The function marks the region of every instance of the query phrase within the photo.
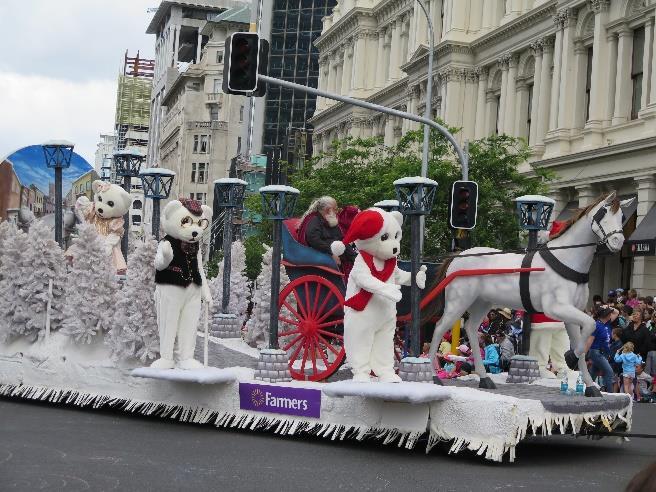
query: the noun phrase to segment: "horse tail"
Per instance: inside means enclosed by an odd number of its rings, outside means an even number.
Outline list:
[[[445,289],[443,289],[434,299],[421,309],[420,314],[421,324],[430,322],[436,318],[442,316],[445,306]],[[447,271],[451,263],[456,256],[451,256],[444,261],[440,266],[435,277],[429,285],[428,284],[424,290],[426,295],[433,291],[446,276]]]

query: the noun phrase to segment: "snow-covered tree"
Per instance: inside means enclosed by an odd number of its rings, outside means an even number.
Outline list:
[[[14,335],[27,336],[33,341],[44,336],[45,332],[48,302],[50,301],[50,330],[60,329],[63,318],[63,311],[64,291],[66,280],[66,270],[64,254],[52,235],[52,229],[41,220],[37,220],[32,224],[27,235],[28,246],[24,253],[21,267],[20,279],[16,279],[22,287],[16,289],[16,302],[22,304],[25,308],[27,318],[25,323],[14,327],[12,331]],[[52,290],[49,289],[52,281]]]
[[[2,248],[2,244],[6,236],[11,233],[11,230],[15,228],[14,224],[8,221],[4,221],[0,220],[0,266],[2,263],[2,255],[3,257]],[[0,275],[0,279],[2,278]]]
[[[144,363],[157,357],[159,353],[159,343],[158,330],[154,298],[155,284],[154,280],[155,276],[154,260],[157,249],[157,242],[151,236],[147,236],[144,241],[136,239],[134,251],[128,256],[127,277],[124,286],[118,294],[113,323],[105,341],[111,348],[113,356],[118,359],[137,359]]]
[[[244,244],[240,241],[233,241],[231,249],[230,301],[228,308],[228,313],[237,315],[239,326],[242,326],[246,318],[250,293],[250,283],[246,273],[246,257]],[[223,288],[223,259],[219,264],[217,276],[210,280],[209,284],[214,302],[210,314],[221,312]]]
[[[78,235],[73,244],[76,250],[75,258],[72,267],[69,272],[65,292],[64,320],[62,331],[71,337],[76,343],[91,343],[97,335],[105,332],[111,328],[116,311],[115,303],[118,286],[113,265],[110,258],[106,253],[105,243],[96,231],[92,224],[80,224],[78,228]]]
[[[246,342],[252,345],[268,345],[269,339],[269,325],[271,293],[272,257],[272,248],[264,244],[265,250],[262,259],[262,267],[254,285],[252,298],[253,304],[251,316],[246,324]],[[280,279],[280,291],[289,283],[289,279],[286,274],[283,266],[281,266]]]
[[[2,241],[0,243],[0,341],[7,341],[13,334],[21,331],[20,327],[25,325],[29,317],[27,307],[19,298],[18,292],[25,287],[24,270],[24,259],[29,244],[27,234],[12,225],[4,230]]]

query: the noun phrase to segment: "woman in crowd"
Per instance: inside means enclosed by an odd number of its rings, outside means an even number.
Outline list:
[[[630,289],[628,292],[628,298],[625,302],[624,304],[629,306],[633,308],[634,310],[640,303],[637,293],[636,289]]]
[[[638,309],[634,309],[628,325],[623,329],[622,338],[623,343],[631,342],[633,344],[636,354],[640,355],[643,359],[646,359],[650,341],[650,334],[646,326],[642,321],[642,312]]]

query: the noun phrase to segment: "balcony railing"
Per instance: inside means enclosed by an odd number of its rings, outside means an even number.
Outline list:
[[[224,94],[222,93],[208,93],[207,95],[206,104],[218,104],[220,107],[223,103],[223,98]]]
[[[219,130],[227,130],[228,126],[228,123],[224,121],[188,121],[187,124],[187,129],[190,130],[200,129]]]

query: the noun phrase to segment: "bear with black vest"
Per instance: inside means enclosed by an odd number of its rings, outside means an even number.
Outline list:
[[[207,206],[195,200],[181,198],[168,203],[164,209],[161,226],[166,235],[159,243],[155,259],[155,280],[156,286],[155,297],[160,343],[160,358],[152,363],[151,368],[170,369],[176,366],[174,359],[174,345],[177,338],[179,356],[177,366],[181,369],[197,369],[204,366],[193,358],[196,342],[197,326],[202,300],[212,304],[211,294],[203,269],[200,241],[205,230],[211,222],[212,210]]]

